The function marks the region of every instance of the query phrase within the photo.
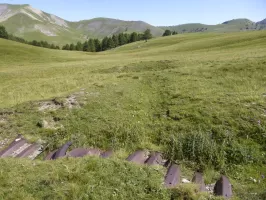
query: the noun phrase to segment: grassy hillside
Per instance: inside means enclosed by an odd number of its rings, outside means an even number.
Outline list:
[[[106,52],[92,53],[56,51],[29,46],[0,39],[0,105],[1,109],[0,122],[1,139],[13,137],[18,133],[22,133],[30,140],[42,139],[49,144],[48,151],[58,147],[68,140],[72,140],[75,147],[96,147],[104,149],[113,149],[117,152],[115,158],[104,161],[93,158],[77,160],[61,160],[55,163],[38,161],[32,167],[32,162],[21,160],[4,160],[1,165],[3,174],[12,171],[13,166],[20,175],[13,179],[5,178],[2,184],[13,186],[13,190],[26,197],[42,198],[51,192],[50,198],[58,198],[75,199],[78,193],[92,199],[99,199],[99,194],[111,199],[132,198],[132,194],[138,194],[139,199],[170,199],[173,191],[167,191],[160,185],[162,173],[122,162],[126,155],[137,149],[150,149],[165,152],[167,156],[181,164],[184,177],[190,178],[193,171],[200,168],[204,171],[206,183],[213,183],[222,172],[228,175],[233,185],[234,195],[240,199],[264,199],[266,183],[262,176],[266,174],[265,162],[266,144],[265,132],[266,102],[265,95],[266,31],[239,33],[208,33],[186,34],[154,39],[147,42],[137,42]],[[53,99],[63,105],[68,95],[74,95],[77,102],[72,110],[65,106],[60,106],[55,110],[41,110],[42,101]],[[4,198],[15,198],[16,193],[5,190],[0,196]],[[22,183],[21,180],[27,180],[32,186]],[[105,183],[110,174],[113,179]],[[50,126],[43,126],[44,119]],[[33,170],[25,172],[28,167]],[[60,182],[67,183],[63,187]],[[147,176],[153,176],[147,181]]]
[[[95,18],[95,19],[79,21],[80,22],[72,22],[71,21],[70,26],[82,33],[82,34],[87,35],[90,37],[98,38],[102,38],[106,36],[110,36],[114,34],[118,34],[124,32],[130,32],[128,33],[134,32],[143,33],[146,29],[150,29],[153,35],[156,36],[162,36],[163,32],[163,30],[141,21],[126,21],[114,19],[106,18]]]
[[[53,15],[31,7],[30,5],[20,5],[0,4],[0,23],[6,27],[8,32],[17,36],[22,37],[27,40],[45,40],[51,43],[58,44],[63,44],[80,41],[84,41],[88,38],[101,38],[126,31],[130,33],[135,31],[136,32],[144,32],[148,27],[154,36],[160,36],[163,34],[163,30],[159,28],[153,26],[141,21],[125,21],[113,19],[103,18],[98,18],[90,20],[85,20],[77,22],[70,22]]]
[[[185,33],[204,32],[217,32],[219,33],[232,32],[248,31],[253,30],[260,30],[265,29],[265,27],[257,23],[251,21],[247,19],[235,19],[233,20],[227,21],[221,24],[213,25],[209,25],[196,23],[192,24],[185,24],[181,25],[164,27],[159,27],[165,30],[167,29],[172,31],[176,31],[179,33]]]

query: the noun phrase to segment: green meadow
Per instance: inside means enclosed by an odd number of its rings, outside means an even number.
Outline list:
[[[198,169],[204,171],[206,184],[215,183],[221,173],[227,175],[232,183],[235,199],[265,199],[266,179],[262,178],[266,171],[266,31],[254,31],[237,33],[202,33],[184,34],[138,42],[100,53],[91,53],[51,50],[0,39],[0,139],[13,138],[20,132],[28,139],[34,141],[41,139],[45,143],[46,153],[59,147],[69,140],[74,141],[73,147],[95,147],[103,149],[112,149],[116,152],[113,158],[106,160],[95,158],[73,159],[63,159],[53,162],[44,162],[42,154],[36,161],[18,160],[1,160],[0,169],[0,199],[15,199],[19,197],[26,199],[189,199],[216,199],[210,195],[195,193],[194,185],[181,186],[172,190],[166,190],[162,184],[165,171],[160,168],[150,168],[129,163],[123,161],[130,153],[138,149],[148,149],[164,152],[166,157],[182,165],[182,175],[190,180],[194,171]],[[52,110],[40,110],[43,101],[52,101],[61,106]],[[77,102],[71,109],[63,103],[70,95],[74,96]],[[49,126],[43,124],[45,119]]]

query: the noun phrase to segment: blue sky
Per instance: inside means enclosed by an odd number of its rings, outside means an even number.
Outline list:
[[[0,3],[21,4],[29,4],[36,8],[56,15],[70,21],[76,21],[84,19],[89,19],[97,17],[106,17],[125,20],[139,20],[147,22],[153,25],[176,25],[186,23],[195,23],[216,24],[221,23],[227,20],[239,18],[247,18],[255,21],[259,21],[266,18],[266,0],[155,0],[151,1],[145,0],[135,0],[131,1],[127,0],[1,0]]]

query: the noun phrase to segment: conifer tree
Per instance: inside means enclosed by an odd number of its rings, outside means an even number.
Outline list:
[[[83,49],[83,46],[81,42],[77,42],[76,47],[75,45],[75,50],[80,51],[84,50]]]
[[[169,30],[165,30],[165,31],[163,35],[164,36],[168,36],[172,35],[171,31]]]
[[[119,42],[119,46],[121,46],[125,44],[126,44],[126,39],[123,33],[120,33],[118,36]]]
[[[0,26],[0,38],[8,39],[8,34],[4,26]]]
[[[148,29],[144,32],[143,37],[143,39],[147,41],[148,40],[152,38],[152,35],[150,29]]]
[[[88,51],[88,41],[85,41],[83,45],[83,51]]]
[[[102,50],[101,45],[101,41],[100,43],[99,39],[94,39],[94,43],[96,52],[100,52]]]
[[[88,51],[91,52],[95,52],[96,50],[95,46],[94,41],[93,39],[89,39],[88,46]]]
[[[116,47],[115,46],[114,42],[111,37],[109,39],[108,37],[107,45],[107,49],[111,49]]]
[[[173,30],[172,35],[177,35],[178,34],[175,30],[174,32]]]
[[[130,43],[130,34],[126,33],[124,33],[125,40],[125,44],[126,44]]]
[[[102,44],[101,47],[102,45],[102,49],[103,51],[107,50],[107,47],[108,37],[106,37],[102,40]]]
[[[130,42],[134,42],[138,41],[138,34],[136,32],[132,32],[134,33],[131,33],[130,38]]]
[[[69,44],[66,44],[63,49],[65,50],[69,50],[70,48]]]
[[[70,51],[74,51],[75,49],[75,45],[72,43],[71,42],[69,49]]]
[[[144,34],[140,33],[138,35],[138,41],[143,40],[143,35]]]
[[[113,34],[112,39],[114,43],[115,47],[119,46],[119,42],[118,35],[114,35]]]

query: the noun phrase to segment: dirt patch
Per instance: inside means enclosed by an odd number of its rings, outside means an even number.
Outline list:
[[[63,106],[69,108],[69,109],[76,108],[80,108],[80,105],[77,99],[77,94],[72,94],[74,95],[71,95],[66,98],[64,103]]]
[[[54,99],[54,100],[49,101],[41,102],[38,109],[40,111],[44,111],[48,110],[51,111],[56,110],[62,107],[62,105]]]
[[[0,150],[4,148],[9,142],[9,139],[5,139],[1,140],[0,138]]]
[[[37,126],[41,128],[54,130],[64,128],[64,126],[54,119],[52,118],[48,118],[44,119],[37,123]]]
[[[209,193],[213,194],[214,193],[214,189],[215,183],[213,184],[206,185],[206,191]]]
[[[100,94],[96,93],[89,93],[84,91],[86,90],[82,89],[81,91],[74,93],[70,95],[65,98],[55,99],[52,100],[39,102],[38,106],[38,110],[41,111],[53,111],[57,110],[61,108],[69,108],[67,109],[79,108],[84,104],[84,100],[87,100],[86,95],[91,96],[97,96]]]

